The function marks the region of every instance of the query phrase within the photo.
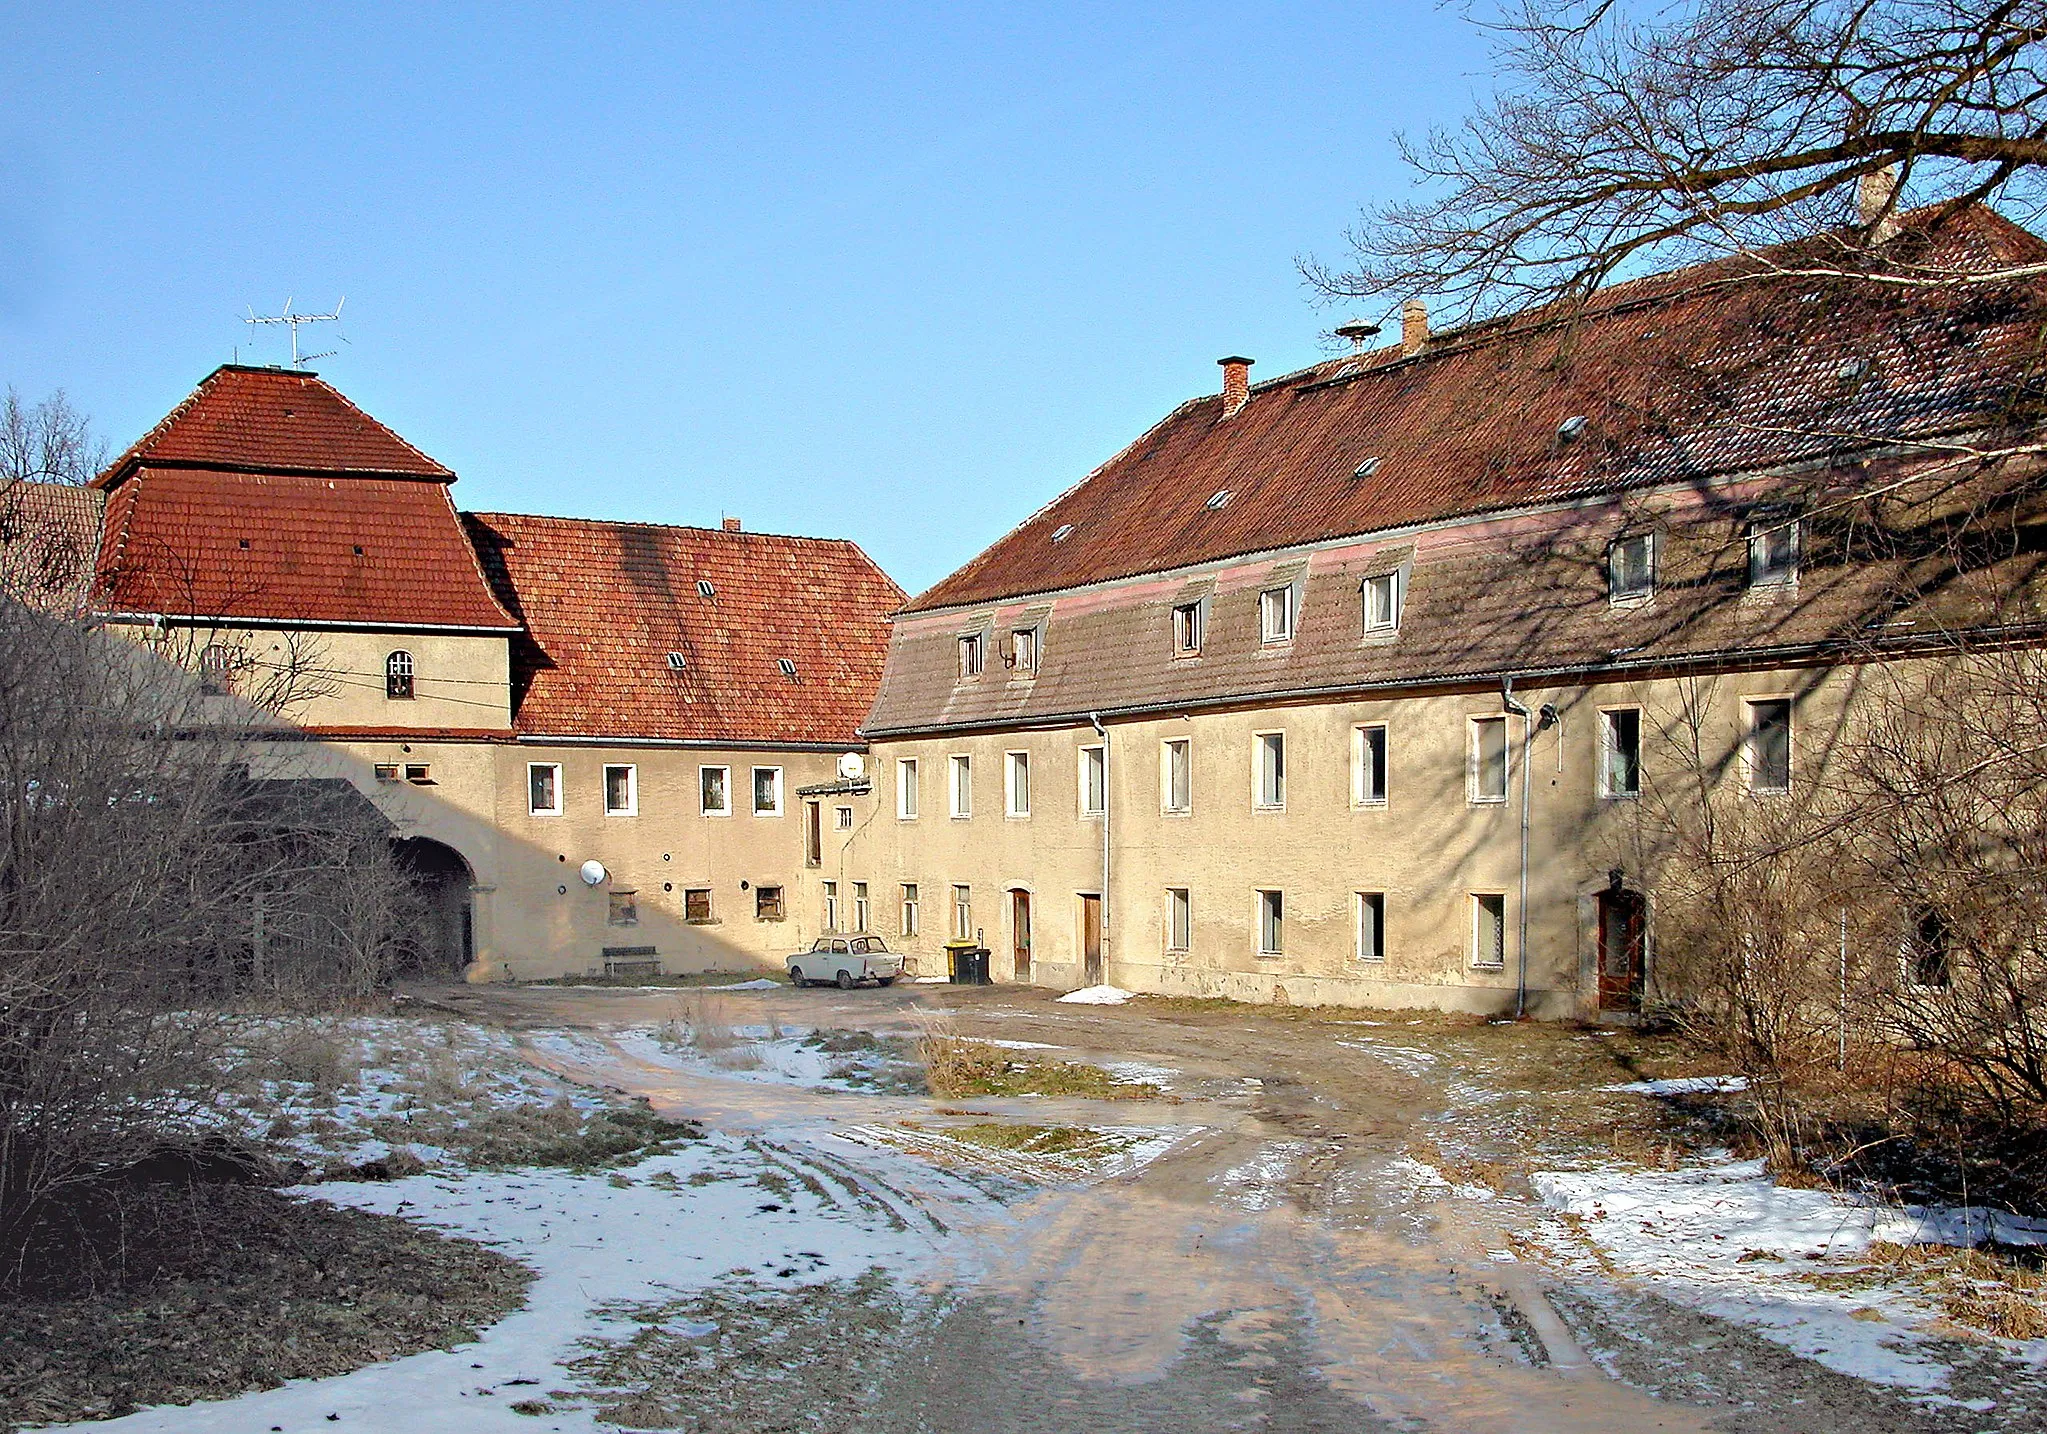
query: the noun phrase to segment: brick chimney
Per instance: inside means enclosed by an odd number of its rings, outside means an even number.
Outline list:
[[[735,516],[725,516],[722,521],[723,531],[736,533],[742,531],[742,523],[740,518]]]
[[[1419,352],[1428,344],[1430,333],[1427,307],[1420,299],[1409,299],[1403,303],[1401,311],[1402,333],[1401,347],[1403,354],[1411,355]]]
[[[1868,231],[1870,242],[1881,243],[1895,235],[1899,228],[1894,207],[1899,183],[1899,172],[1895,164],[1862,174],[1857,181],[1858,222]]]
[[[1240,356],[1227,356],[1217,360],[1224,372],[1222,395],[1224,417],[1232,416],[1248,402],[1248,371],[1254,360]]]

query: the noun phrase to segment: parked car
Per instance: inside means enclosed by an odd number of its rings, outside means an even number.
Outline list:
[[[830,936],[817,938],[810,949],[787,957],[786,965],[793,984],[798,987],[834,983],[842,989],[850,989],[860,982],[869,981],[884,987],[891,985],[903,971],[901,956],[889,952],[882,938],[874,936]]]

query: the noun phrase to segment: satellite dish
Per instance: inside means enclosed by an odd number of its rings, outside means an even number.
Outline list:
[[[593,859],[583,863],[579,870],[580,877],[589,886],[596,887],[606,879],[607,871],[603,864]]]
[[[840,779],[853,780],[862,777],[866,771],[864,757],[857,753],[846,753],[837,758],[837,771]]]

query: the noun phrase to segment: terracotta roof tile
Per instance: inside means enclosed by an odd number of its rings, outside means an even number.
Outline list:
[[[1841,447],[1835,432],[1879,439],[1954,430],[2008,391],[2014,367],[2033,363],[2041,296],[1981,293],[1872,299],[1810,280],[1724,283],[1735,271],[1723,263],[1618,286],[1569,321],[1541,313],[1442,337],[1417,356],[1393,348],[1329,361],[1255,387],[1242,410],[1226,416],[1219,394],[1188,401],[1106,464],[909,605],[912,611],[975,604],[1453,517],[1764,468],[1822,456]],[[2044,253],[2041,241],[1983,209],[1939,231],[1940,259],[1959,267]],[[1559,424],[1577,415],[1588,420],[1576,442],[1559,441]]]
[[[515,726],[521,734],[612,736],[737,743],[853,743],[876,690],[888,646],[890,617],[903,594],[857,546],[848,541],[510,514],[467,514],[469,528],[500,596],[528,627],[514,649]],[[777,668],[783,658],[796,664],[793,680]],[[671,651],[683,656],[679,671],[668,664]]]
[[[164,419],[126,451],[95,482],[110,487],[136,467],[180,465],[343,474],[383,474],[452,481],[454,474],[354,405],[311,372],[226,365],[215,370]]]

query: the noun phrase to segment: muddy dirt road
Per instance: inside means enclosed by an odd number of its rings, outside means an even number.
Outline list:
[[[1114,1100],[1026,1097],[946,1100],[684,1072],[634,1059],[609,1033],[671,1021],[688,993],[522,988],[434,991],[435,1005],[522,1032],[577,1031],[593,1041],[577,1056],[535,1041],[532,1058],[562,1073],[647,1097],[657,1109],[812,1155],[861,1180],[864,1149],[891,1157],[869,1189],[891,1212],[944,1231],[945,1273],[912,1325],[871,1358],[831,1364],[833,1380],[868,1376],[858,1427],[883,1431],[1236,1430],[1626,1431],[1969,1430],[2042,1427],[2043,1414],[1995,1361],[1958,1372],[1953,1397],[1928,1402],[1849,1378],[1706,1315],[1615,1283],[1564,1276],[1514,1252],[1514,1231],[1541,1213],[1518,1199],[1450,1200],[1410,1156],[1417,1138],[1440,1126],[1457,1074],[1360,1051],[1345,1024],[1139,1002],[1109,1008],[1058,1004],[1039,992],[918,987],[868,991],[746,991],[716,998],[739,1019],[776,1026],[908,1034],[936,1013],[962,1036],[1036,1045],[1161,1085],[1157,1098]],[[1079,1176],[992,1157],[979,1169],[934,1162],[929,1182],[902,1174],[921,1134],[1006,1123],[1118,1133],[1145,1156]],[[1995,1415],[1966,1407],[1965,1396],[1990,1389]],[[767,1427],[823,1427],[796,1417]]]

